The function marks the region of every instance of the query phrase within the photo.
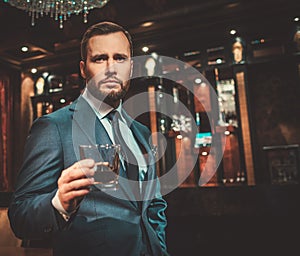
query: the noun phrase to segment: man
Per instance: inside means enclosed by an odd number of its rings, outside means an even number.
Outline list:
[[[164,212],[167,206],[160,193],[160,189],[153,161],[149,160],[152,154],[149,142],[150,132],[146,127],[130,118],[122,108],[122,100],[129,88],[129,80],[132,70],[132,43],[129,33],[118,25],[110,22],[102,22],[92,26],[85,32],[81,44],[81,55],[80,68],[82,77],[86,80],[86,87],[82,95],[72,104],[36,120],[32,127],[26,143],[24,161],[19,176],[8,214],[12,228],[17,237],[24,239],[53,239],[53,255],[156,255],[168,255],[165,240],[166,218]],[[116,142],[110,116],[111,111],[118,112],[123,132],[127,134],[126,139],[131,148],[133,155],[137,156],[138,176],[136,181],[120,182],[120,188],[114,192],[107,193],[98,189],[93,184],[93,178],[95,162],[91,159],[79,160],[78,145],[86,143],[95,144],[111,144]],[[123,158],[119,176],[128,177],[132,167],[124,164]]]

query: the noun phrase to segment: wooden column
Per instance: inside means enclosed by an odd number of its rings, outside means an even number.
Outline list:
[[[246,171],[247,175],[247,179],[248,185],[255,185],[254,167],[253,160],[253,155],[251,137],[251,132],[249,120],[249,115],[247,95],[247,91],[245,79],[245,71],[242,69],[240,69],[235,72],[237,86],[238,90],[237,90],[239,102],[240,112],[241,127],[242,133],[242,138],[244,151]]]

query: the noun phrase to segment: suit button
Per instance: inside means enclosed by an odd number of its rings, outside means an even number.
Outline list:
[[[45,233],[50,233],[52,231],[52,227],[45,227],[44,230]]]

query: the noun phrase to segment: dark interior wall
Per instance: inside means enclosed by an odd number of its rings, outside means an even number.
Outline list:
[[[299,185],[278,186],[264,185],[256,185],[258,186],[235,187],[217,187],[193,189],[178,189],[165,196],[168,203],[167,214],[168,224],[166,232],[169,251],[172,256],[225,255],[295,255],[294,251],[299,251],[299,240],[297,234],[300,227],[299,217],[300,209],[297,202],[299,201]]]
[[[300,112],[299,104],[300,92],[300,85],[297,60],[290,58],[264,63],[254,64],[248,66],[248,88],[250,104],[250,108],[252,117],[252,132],[254,145],[255,157],[256,183],[269,183],[270,175],[267,170],[267,166],[266,153],[263,149],[264,146],[272,146],[296,144],[300,144],[300,118],[299,120]]]
[[[0,122],[0,191],[7,191],[9,187],[9,174],[8,170],[11,166],[11,135],[11,119],[10,114],[11,116],[12,100],[11,91],[9,85],[9,76],[1,71],[0,76],[0,117],[1,115]]]
[[[19,136],[20,126],[20,79],[20,74],[18,70],[6,66],[0,65],[0,137],[0,192],[12,191],[17,168],[16,164],[18,161],[20,140]]]

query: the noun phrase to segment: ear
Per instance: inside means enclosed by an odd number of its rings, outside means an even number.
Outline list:
[[[85,64],[85,62],[81,60],[80,63],[80,70],[81,76],[85,79],[86,79]]]

